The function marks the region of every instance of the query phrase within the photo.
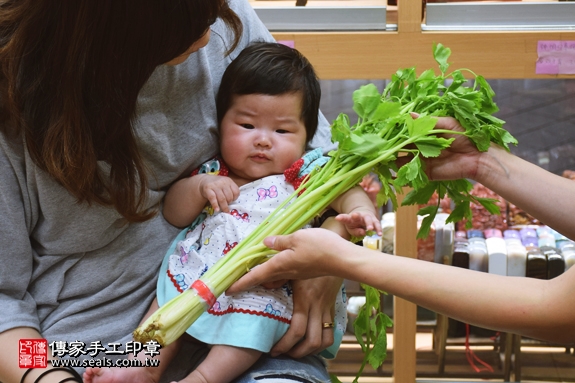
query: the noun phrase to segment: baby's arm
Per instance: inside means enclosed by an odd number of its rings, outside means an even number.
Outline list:
[[[207,203],[211,204],[215,211],[229,212],[228,204],[238,198],[239,194],[239,188],[231,178],[208,174],[198,174],[178,181],[171,186],[166,195],[163,210],[163,214],[167,221],[173,225],[179,227],[184,227],[190,225],[196,217],[200,214]]]
[[[351,235],[358,237],[364,236],[366,232],[372,230],[376,231],[378,235],[382,235],[381,224],[375,210],[373,203],[363,189],[359,186],[351,189],[337,198],[331,205],[333,209],[340,213],[335,219],[344,224]]]

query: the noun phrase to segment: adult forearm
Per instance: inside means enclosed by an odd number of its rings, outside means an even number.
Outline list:
[[[541,168],[507,152],[501,148],[493,146],[482,158],[476,180],[502,197],[568,237],[575,239],[575,226],[572,221],[575,214],[575,204],[570,202],[575,194],[575,182],[549,172]]]
[[[573,291],[573,286],[569,286],[569,278],[573,279],[575,271],[554,280],[548,281],[519,277],[508,277],[473,271],[412,259],[380,253],[358,247],[341,249],[342,254],[346,254],[327,266],[332,273],[344,278],[360,281],[432,310],[474,325],[521,334],[537,338],[560,342],[575,342],[575,331],[572,324],[575,319],[575,311],[567,307],[569,299],[563,291]]]
[[[19,368],[18,352],[20,339],[42,339],[41,335],[34,329],[26,327],[20,327],[0,333],[0,365],[0,381],[4,383],[17,383],[21,382],[22,376],[27,370],[23,368]],[[59,382],[67,378],[72,377],[71,373],[64,371],[55,371],[42,378],[42,383]],[[30,371],[25,378],[24,383],[28,383],[35,382],[39,375],[51,368],[49,362],[46,369],[37,368]]]
[[[248,273],[230,288],[230,294],[263,283],[282,279],[311,278],[324,275],[331,275],[367,284],[435,311],[471,324],[562,343],[575,343],[575,311],[570,303],[575,286],[575,267],[552,280],[542,280],[524,277],[507,277],[398,256],[391,255],[357,246],[327,231],[319,229],[306,229],[290,235],[266,238],[265,245],[280,252],[271,259]]]

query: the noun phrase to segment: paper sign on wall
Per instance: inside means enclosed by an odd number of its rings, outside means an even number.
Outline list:
[[[536,74],[575,74],[575,41],[545,40],[543,41],[538,41],[538,45],[537,49],[538,57],[536,64]]]
[[[279,40],[276,42],[287,46],[291,48],[295,48],[295,41],[293,40]]]

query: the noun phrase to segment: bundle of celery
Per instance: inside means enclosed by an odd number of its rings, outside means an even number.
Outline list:
[[[323,168],[314,170],[298,190],[237,246],[203,275],[197,289],[191,288],[170,301],[162,307],[134,332],[135,340],[145,342],[153,339],[164,345],[174,342],[209,307],[207,302],[220,295],[234,282],[251,268],[267,260],[274,253],[262,244],[264,238],[271,235],[289,234],[300,229],[329,206],[338,196],[356,185],[370,172],[376,173],[383,186],[376,200],[381,206],[390,199],[396,208],[395,191],[407,185],[413,189],[404,200],[404,204],[425,204],[436,190],[441,198],[447,195],[456,203],[448,221],[457,221],[471,215],[470,202],[479,202],[491,212],[499,211],[492,200],[470,196],[471,184],[466,180],[430,182],[425,174],[421,157],[436,157],[454,141],[439,136],[453,132],[434,129],[436,120],[433,116],[454,116],[466,130],[457,134],[465,134],[484,152],[492,141],[508,149],[508,144],[517,141],[502,128],[503,121],[491,116],[498,110],[492,99],[494,93],[483,77],[474,75],[473,87],[465,86],[467,81],[459,69],[447,75],[449,49],[437,43],[432,51],[442,73],[437,77],[431,69],[416,77],[414,68],[399,70],[382,94],[372,85],[363,86],[353,94],[354,108],[359,117],[358,122],[351,127],[348,116],[341,114],[332,125],[332,136],[339,148],[329,153],[330,159]],[[356,322],[356,335],[366,353],[366,360],[375,367],[379,366],[385,357],[385,328],[392,322],[378,314],[375,319],[371,318],[371,308],[378,308],[379,292],[370,291],[368,303]],[[418,235],[426,236],[439,205],[425,208],[419,213],[428,215]],[[401,153],[411,154],[413,158],[399,169],[394,162]],[[420,118],[413,119],[409,112],[420,113]],[[446,87],[445,80],[451,80],[451,84]],[[369,346],[373,338],[375,347]]]

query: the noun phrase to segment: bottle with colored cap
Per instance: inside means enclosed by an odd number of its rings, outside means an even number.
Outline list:
[[[501,231],[497,229],[490,229],[484,231],[488,255],[488,272],[494,274],[503,275],[507,275],[507,253],[506,244],[503,238]]]
[[[572,241],[563,235],[556,231],[552,229],[553,234],[554,234],[556,246],[560,251],[562,247],[565,244],[571,243]]]
[[[559,250],[561,251],[565,262],[565,271],[566,271],[575,264],[575,242],[568,240],[567,241],[561,242]]]
[[[521,238],[518,231],[509,229],[510,230],[505,230],[503,233],[503,237],[505,241],[507,246],[514,245],[522,245]]]
[[[434,219],[435,231],[434,262],[445,264],[452,264],[452,258],[454,247],[454,225],[452,222],[448,223],[446,221],[449,215],[445,213],[438,213]]]
[[[537,247],[538,245],[538,239],[537,234],[535,229],[531,228],[524,228],[520,230],[520,235],[523,245],[526,247],[532,246]]]
[[[538,246],[539,248],[546,247],[550,247],[554,248],[556,245],[555,239],[554,237],[544,236],[538,238]]]
[[[547,279],[547,258],[537,246],[533,246],[527,249],[526,275],[526,277],[541,279]]]
[[[468,241],[466,235],[464,231],[457,231],[454,236],[454,247],[452,259],[452,266],[460,267],[469,269],[469,256]]]
[[[395,219],[396,217],[394,212],[388,212],[383,214],[381,222],[382,230],[382,251],[391,254],[393,253],[394,246],[395,224]]]
[[[536,228],[537,237],[540,238],[544,238],[548,237],[555,238],[555,235],[553,230],[549,227],[545,225],[544,225]]]
[[[503,238],[505,239],[509,239],[513,238],[521,240],[521,237],[518,230],[509,229],[504,231],[503,232]]]
[[[548,246],[544,246],[540,248],[542,253],[546,256],[547,260],[547,279],[552,279],[562,274],[565,270],[565,262],[561,253],[558,249]]]
[[[487,248],[484,236],[482,230],[469,230],[467,233],[468,241],[469,263],[469,269],[477,271],[488,272],[488,259]]]
[[[507,276],[515,276],[526,277],[527,249],[522,245],[513,245],[507,247]]]
[[[505,236],[507,230],[504,234],[504,239],[506,244],[507,256],[507,276],[518,276],[525,277],[526,273],[527,251],[526,247],[522,244],[520,239],[512,236]]]

